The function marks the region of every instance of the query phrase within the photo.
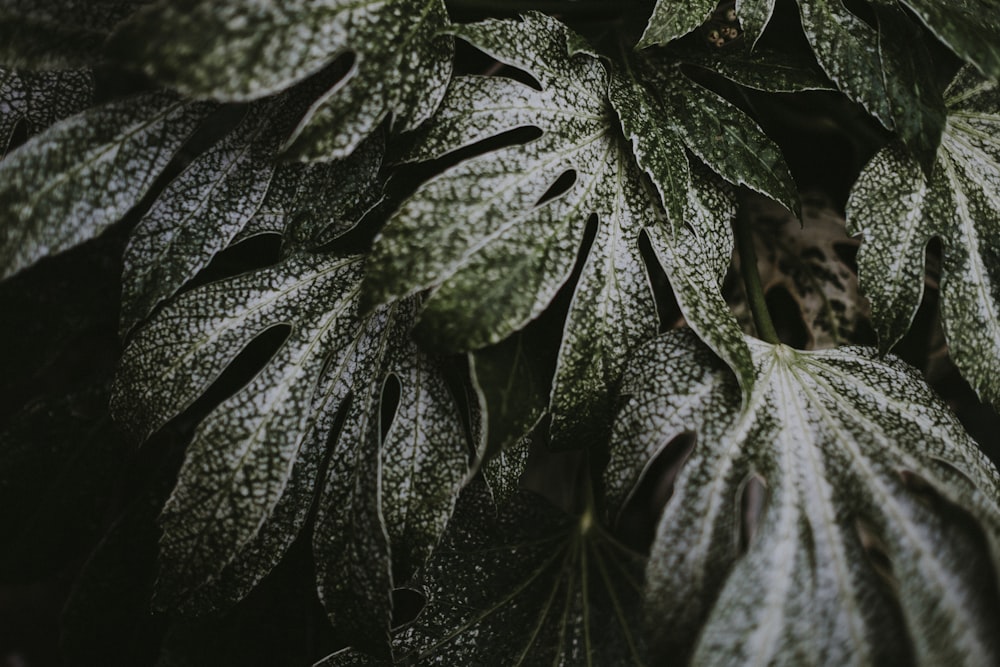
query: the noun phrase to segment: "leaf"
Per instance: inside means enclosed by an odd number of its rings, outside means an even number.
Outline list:
[[[115,102],[89,110],[60,122],[26,142],[0,162],[0,214],[5,222],[0,232],[0,278],[6,278],[48,255],[57,253],[95,236],[117,221],[143,197],[177,151],[211,108],[204,103],[186,103],[164,93],[153,93]]]
[[[317,100],[290,139],[291,149],[296,156],[312,159],[344,158],[390,114],[395,130],[413,129],[433,112],[444,93],[451,72],[452,38],[438,33],[448,24],[443,0],[363,0],[306,0],[257,2],[251,7],[237,0],[164,0],[138,13],[114,36],[114,44],[123,63],[138,63],[149,76],[189,96],[227,101],[247,101],[275,94],[330,66],[339,56],[350,53],[355,58],[346,76]]]
[[[801,346],[806,349],[827,349],[843,344],[860,342],[858,338],[865,328],[870,311],[860,292],[856,273],[840,254],[838,248],[857,249],[859,241],[846,236],[844,220],[823,201],[804,206],[801,222],[772,203],[760,199],[750,203],[748,222],[752,223],[758,270],[765,295],[777,288],[784,290],[797,306],[794,317],[800,320],[806,337]],[[747,333],[751,333],[752,319],[741,282],[736,288],[736,302],[733,306]]]
[[[380,142],[374,142],[357,156],[322,170],[329,180],[321,183],[329,188],[330,181],[339,181],[334,194],[324,194],[325,202],[301,201],[299,178],[289,183],[274,179],[278,150],[303,113],[309,92],[308,88],[252,104],[241,122],[226,137],[196,158],[181,175],[172,181],[135,227],[125,254],[121,329],[124,334],[205,267],[217,253],[231,244],[264,206],[281,221],[273,220],[274,231],[281,232],[295,219],[296,223],[291,234],[308,243],[299,208],[323,204],[330,220],[366,198],[370,203],[381,158]],[[286,195],[291,201],[279,204],[274,199]],[[291,185],[292,193],[282,191]],[[322,241],[331,240],[328,233]]]
[[[916,372],[898,360],[858,346],[806,353],[748,338],[758,376],[751,400],[741,410],[739,389],[728,369],[689,334],[679,330],[660,337],[641,349],[631,363],[625,390],[629,397],[616,423],[606,480],[611,507],[620,508],[653,458],[682,433],[695,429],[698,441],[681,471],[661,519],[646,573],[646,601],[649,627],[655,629],[659,652],[692,652],[696,665],[731,661],[741,664],[875,664],[900,661],[921,664],[992,664],[1000,655],[992,617],[1000,600],[995,578],[1000,561],[1000,476]],[[762,510],[743,516],[752,479],[766,495]]]
[[[596,233],[575,286],[560,353],[551,402],[555,440],[577,446],[595,439],[592,424],[608,420],[608,401],[629,348],[655,332],[655,310],[636,241],[643,225],[660,219],[655,196],[644,184],[627,148],[620,140],[607,99],[608,76],[601,62],[588,54],[571,54],[568,48],[578,40],[552,18],[530,13],[520,22],[495,20],[454,28],[455,34],[498,59],[525,71],[539,82],[541,90],[503,77],[457,77],[411,159],[425,159],[438,156],[517,127],[536,126],[543,136],[526,144],[507,147],[461,162],[423,185],[392,217],[376,241],[369,264],[366,303],[384,302],[430,287],[434,288],[421,316],[418,334],[436,349],[450,351],[476,349],[502,340],[540,314],[571,275],[590,216],[597,214]],[[569,172],[576,176],[567,191],[539,204],[546,192]]]
[[[0,159],[5,155],[18,125],[23,123],[28,136],[36,134],[61,119],[82,111],[92,103],[94,94],[94,79],[91,70],[61,70],[45,72],[20,72],[0,67]]]
[[[321,594],[331,615],[360,619],[388,610],[391,579],[383,580],[384,603],[377,607],[377,591],[357,588],[366,583],[357,577],[332,582],[343,564],[334,560],[346,554],[364,576],[388,569],[390,539],[393,567],[402,572],[415,570],[438,540],[467,470],[467,450],[457,408],[433,362],[408,339],[415,303],[404,301],[359,317],[357,310],[362,258],[296,254],[276,266],[201,287],[183,295],[158,313],[125,351],[112,403],[113,412],[143,435],[154,431],[200,396],[250,341],[277,324],[290,323],[292,332],[251,382],[216,408],[199,426],[163,515],[157,604],[195,606],[201,598],[212,608],[239,600],[277,563],[308,517],[318,485],[322,484],[314,540]],[[400,384],[400,396],[391,427],[379,422],[387,408],[380,394],[390,376]],[[340,604],[348,593],[366,600],[361,608]],[[322,459],[330,459],[326,480],[319,478]],[[378,632],[378,625],[365,627],[365,633]]]
[[[642,48],[654,45],[665,44],[694,30],[702,24],[711,16],[717,5],[717,0],[658,0],[637,47]]]
[[[657,123],[666,127],[693,153],[723,178],[736,185],[744,185],[781,203],[793,212],[799,209],[797,189],[779,148],[746,114],[723,98],[695,83],[681,73],[672,61],[640,55],[636,63],[638,75],[655,101],[649,112]],[[657,171],[662,169],[660,163],[652,164],[639,151],[636,158],[662,190],[668,185]],[[646,152],[657,135],[633,134],[631,139]],[[618,112],[633,102],[612,97]]]
[[[836,89],[823,72],[810,60],[787,53],[769,49],[757,49],[750,54],[735,50],[723,50],[711,51],[686,49],[677,51],[676,56],[681,62],[714,72],[742,86],[766,92],[789,93],[813,90],[831,90]]]
[[[473,485],[463,495],[442,547],[437,551],[417,581],[428,602],[416,620],[396,633],[393,656],[406,664],[485,665],[545,665],[564,664],[643,665],[643,646],[635,633],[642,559],[617,544],[588,514],[576,519],[563,515],[537,497],[522,493],[497,517],[483,485]],[[352,650],[326,657],[316,667],[379,664]]]
[[[932,32],[962,58],[973,65],[987,77],[995,80],[1000,78],[1000,26],[995,19],[998,6],[996,0],[958,0],[942,3],[931,0],[899,0],[920,18]]]
[[[645,231],[657,260],[667,275],[675,297],[691,329],[717,354],[728,364],[736,375],[745,396],[749,395],[755,380],[750,352],[739,327],[721,293],[721,287],[731,260],[734,242],[731,225],[735,212],[733,196],[703,171],[698,170],[688,193],[685,217],[692,225],[672,234],[662,225],[648,226]]]
[[[891,349],[909,329],[922,295],[925,247],[932,238],[941,238],[943,255],[941,289],[942,320],[951,355],[962,374],[984,399],[1000,407],[1000,265],[996,241],[1000,234],[1000,145],[995,138],[1000,130],[1000,88],[982,79],[968,66],[957,75],[945,95],[949,115],[929,183],[915,160],[899,144],[890,144],[874,157],[856,182],[846,209],[850,232],[865,237],[858,258],[861,287],[872,304],[872,316],[883,350]]]
[[[828,75],[848,97],[862,105],[888,129],[894,126],[893,112],[885,86],[879,54],[879,36],[877,31],[847,9],[840,0],[797,0],[806,36],[821,66]]]
[[[489,460],[517,443],[538,424],[547,407],[549,391],[541,370],[546,363],[539,350],[531,349],[533,341],[521,331],[497,344],[468,354],[472,381],[484,423],[482,427],[481,459]]]
[[[57,69],[95,64],[103,60],[103,44],[108,35],[118,23],[130,15],[142,2],[127,1],[55,0],[4,0],[0,10],[0,60],[5,66],[29,69]]]
[[[924,39],[924,31],[912,21],[895,0],[875,0],[873,7],[878,21],[878,43],[885,87],[892,109],[894,129],[899,137],[918,158],[926,174],[930,173],[943,129],[946,113],[943,99],[935,77],[935,67]]]

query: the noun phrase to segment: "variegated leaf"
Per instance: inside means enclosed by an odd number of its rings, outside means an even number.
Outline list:
[[[463,494],[445,539],[415,583],[428,600],[417,619],[396,633],[393,649],[399,664],[494,665],[643,665],[645,651],[637,632],[642,559],[617,543],[587,514],[573,520],[537,498],[522,492],[497,514],[482,484],[473,484]],[[387,664],[354,651],[341,651],[318,663],[317,667]]]
[[[792,211],[798,211],[798,198],[796,186],[779,148],[744,112],[720,96],[694,82],[680,72],[674,59],[658,54],[650,56],[641,53],[635,60],[636,77],[644,83],[633,82],[634,93],[629,97],[618,94],[613,86],[611,99],[623,121],[623,129],[636,147],[636,157],[662,193],[683,183],[673,182],[672,173],[682,173],[673,165],[678,159],[653,152],[654,144],[664,143],[661,137],[668,136],[675,138],[718,174],[733,184],[744,185],[781,203]],[[628,119],[637,113],[650,118],[645,123],[661,126],[656,132],[639,131],[641,127]],[[673,193],[681,206],[685,195]],[[637,107],[639,112],[628,110]]]
[[[443,0],[302,0],[247,3],[239,0],[164,0],[140,12],[117,33],[113,41],[125,64],[139,63],[147,74],[164,84],[191,96],[227,101],[246,101],[274,94],[330,66],[339,57],[351,53],[354,59],[345,77],[316,100],[289,142],[292,153],[307,159],[334,159],[346,156],[389,115],[398,130],[413,129],[434,111],[446,88],[451,71],[452,37],[439,33],[448,23]]]
[[[210,104],[185,102],[165,93],[151,93],[97,107],[59,122],[14,150],[0,164],[0,216],[4,221],[0,234],[0,278],[8,277],[48,255],[58,253],[95,236],[124,216],[146,193],[180,147],[209,111]]]
[[[983,398],[1000,407],[1000,245],[1000,141],[1000,85],[984,80],[972,67],[966,67],[958,74],[946,93],[948,119],[929,182],[917,163],[899,144],[891,144],[876,155],[861,174],[848,202],[848,222],[852,233],[864,236],[858,260],[862,289],[872,302],[872,316],[884,351],[892,348],[908,329],[919,305],[923,289],[925,248],[932,238],[941,238],[943,255],[941,286],[942,321],[951,356],[964,376]]]
[[[182,174],[172,181],[133,230],[125,253],[121,324],[123,334],[148,315],[157,304],[173,295],[218,253],[235,241],[258,214],[267,216],[270,231],[283,232],[292,220],[296,221],[288,235],[310,245],[306,232],[320,223],[316,215],[304,216],[297,210],[321,204],[326,210],[319,213],[333,226],[348,230],[358,218],[343,219],[348,210],[366,200],[369,205],[377,192],[376,175],[381,164],[381,141],[372,142],[356,156],[321,169],[328,180],[322,180],[321,201],[301,201],[302,176],[306,168],[289,168],[289,178],[273,176],[278,169],[277,152],[304,112],[309,90],[298,90],[251,105],[242,121],[226,137],[194,160]],[[331,241],[331,234],[324,233],[318,243]],[[278,196],[291,201],[277,203]]]
[[[467,469],[467,448],[457,408],[436,366],[408,338],[416,304],[411,299],[359,316],[357,310],[363,258],[296,254],[279,265],[194,289],[163,309],[127,348],[116,384],[112,410],[141,433],[151,433],[205,392],[245,346],[269,328],[288,322],[292,331],[267,364],[246,386],[227,399],[199,425],[173,492],[163,511],[158,604],[184,604],[191,609],[222,606],[241,598],[277,563],[306,520],[318,485],[322,485],[314,541],[321,595],[338,624],[360,626],[359,642],[375,648],[388,628],[392,568],[404,576],[422,563],[442,532]],[[398,381],[400,393],[392,425],[380,424],[380,416],[392,414],[381,397],[384,383]],[[330,459],[326,480],[316,479],[323,459]],[[329,451],[328,441],[338,419],[344,423]]]
[[[641,348],[632,362],[625,390],[629,397],[616,424],[606,479],[611,507],[621,507],[652,460],[683,432],[695,430],[698,440],[682,469],[661,519],[646,574],[646,607],[658,650],[673,658],[691,652],[693,664],[875,664],[896,663],[978,665],[997,663],[1000,651],[993,615],[1000,598],[996,582],[1000,556],[1000,475],[915,371],[894,358],[880,358],[875,350],[853,347],[806,353],[748,338],[758,378],[750,401],[741,410],[740,391],[729,371],[688,332],[676,330]],[[765,497],[757,510],[750,486]]]
[[[540,89],[503,77],[459,77],[454,80],[438,114],[432,119],[413,158],[428,159],[518,127],[533,126],[542,130],[542,137],[526,144],[508,147],[460,163],[423,185],[388,222],[373,250],[367,285],[368,303],[383,302],[433,286],[417,332],[438,350],[469,350],[498,342],[544,311],[572,272],[590,215],[597,214],[597,231],[577,281],[561,347],[551,403],[555,440],[579,446],[595,439],[594,425],[608,424],[608,401],[629,348],[655,332],[655,310],[636,241],[643,226],[661,219],[656,195],[645,185],[628,149],[619,139],[614,114],[607,100],[608,75],[601,62],[588,54],[570,52],[578,40],[561,23],[540,14],[529,14],[521,21],[491,21],[454,28],[456,34],[501,61],[526,71],[540,83]],[[576,177],[566,192],[540,203],[547,191],[569,173]]]
[[[59,120],[84,110],[92,104],[95,84],[91,70],[60,70],[41,72],[20,72],[0,67],[0,159],[7,153],[15,129],[23,122],[27,136],[35,135]]]

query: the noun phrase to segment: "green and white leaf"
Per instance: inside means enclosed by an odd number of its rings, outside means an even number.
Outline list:
[[[663,225],[650,225],[645,231],[658,262],[668,276],[674,295],[689,326],[735,373],[746,397],[752,389],[755,378],[750,352],[740,329],[721,293],[722,284],[730,264],[734,244],[732,224],[736,206],[731,193],[703,170],[698,170],[687,194],[685,217],[691,224],[673,233]]]
[[[116,222],[141,200],[177,151],[210,110],[210,104],[184,102],[169,94],[152,93],[97,107],[59,122],[20,146],[0,162],[0,219],[5,220],[0,232],[0,278],[8,277],[46,256],[60,252],[97,235]]]
[[[138,13],[115,36],[114,43],[126,65],[138,62],[150,77],[189,96],[227,101],[245,101],[272,95],[328,68],[340,57],[352,53],[354,60],[345,76],[317,99],[289,141],[292,153],[310,159],[336,159],[348,155],[390,115],[395,130],[411,130],[433,113],[445,91],[451,72],[452,38],[439,32],[449,24],[443,0],[306,0],[257,2],[251,5],[237,0],[164,0]]]
[[[639,49],[655,45],[663,45],[694,30],[707,21],[718,5],[717,0],[658,0],[638,45]]]
[[[123,334],[148,315],[155,306],[172,295],[207,265],[216,254],[233,243],[258,214],[266,215],[272,231],[281,233],[292,220],[297,221],[289,236],[303,237],[306,230],[316,225],[315,215],[307,226],[299,208],[322,205],[332,224],[347,227],[340,218],[348,207],[365,199],[372,203],[376,175],[381,162],[380,146],[322,169],[329,181],[322,180],[321,201],[302,201],[303,182],[298,178],[287,183],[284,177],[275,177],[278,150],[305,110],[302,90],[252,104],[242,120],[228,135],[192,162],[185,171],[168,185],[131,234],[124,261],[121,327]],[[297,178],[306,169],[288,168]],[[323,234],[323,241],[331,241],[330,234]]]
[[[473,484],[463,494],[445,539],[415,583],[428,602],[418,617],[394,636],[394,657],[403,664],[492,665],[645,665],[642,639],[637,635],[642,558],[616,543],[589,515],[574,519],[559,512],[540,498],[521,493],[497,513],[482,484]],[[356,651],[346,650],[327,657],[316,667],[345,667],[349,665],[381,664]]]
[[[0,159],[6,154],[16,128],[23,123],[27,136],[34,135],[61,119],[80,112],[91,105],[94,95],[94,79],[91,70],[60,70],[40,72],[20,72],[0,67]]]
[[[74,68],[98,63],[104,60],[103,46],[106,39],[115,26],[136,10],[144,2],[123,0],[112,1],[98,0],[4,0],[0,5],[0,61],[6,66],[27,69],[51,69]]]
[[[797,188],[779,148],[749,116],[728,101],[694,82],[680,72],[673,60],[641,54],[636,57],[636,77],[643,82],[644,92],[636,89],[632,98],[618,94],[612,88],[612,101],[623,120],[623,130],[637,148],[636,157],[662,193],[677,184],[666,175],[678,169],[652,151],[654,143],[662,142],[660,137],[669,134],[679,139],[695,155],[723,178],[736,185],[744,185],[781,203],[792,211],[799,211]],[[664,127],[655,133],[637,132],[643,128],[627,119],[638,112],[633,109],[641,109],[641,115],[649,115],[654,120],[646,120]],[[641,84],[633,81],[633,88]]]
[[[994,665],[1000,657],[1000,646],[992,616],[1000,594],[995,582],[1000,560],[1000,475],[915,371],[893,357],[881,358],[874,349],[851,347],[807,353],[748,339],[757,374],[754,392],[742,410],[740,391],[730,372],[688,332],[667,333],[641,349],[632,361],[625,391],[629,397],[616,422],[606,479],[610,504],[619,509],[654,458],[682,433],[695,430],[698,442],[684,464],[661,519],[646,573],[647,620],[658,641],[657,649],[673,656],[691,651],[693,664],[879,664],[912,661],[918,664]],[[762,511],[746,516],[746,489],[755,479],[766,494]]]
[[[412,572],[439,539],[467,470],[467,449],[457,408],[436,368],[408,339],[416,304],[406,300],[361,316],[356,311],[364,258],[297,254],[274,267],[209,284],[185,294],[159,312],[126,349],[111,405],[116,415],[144,435],[154,431],[204,393],[248,343],[273,326],[291,324],[289,337],[248,385],[219,405],[199,426],[173,492],[163,511],[158,604],[164,605],[204,600],[215,606],[240,599],[279,560],[304,523],[320,482],[323,488],[314,539],[321,590],[332,614],[361,618],[381,609],[387,614],[391,580],[384,582],[385,605],[378,607],[378,590],[355,591],[363,582],[356,577],[342,581],[366,606],[352,609],[330,594],[331,551],[350,554],[366,574],[389,569],[389,542],[372,540],[384,532],[393,543],[392,565]],[[382,439],[378,416],[382,414],[381,387],[391,375],[400,382],[401,395],[393,424]],[[331,461],[326,481],[316,479],[323,459]],[[339,419],[344,423],[329,453],[328,440]],[[364,526],[364,532],[349,531],[350,525]]]
[[[546,308],[572,273],[590,216],[597,214],[596,234],[575,287],[559,357],[551,404],[556,441],[580,444],[593,438],[592,424],[608,420],[608,401],[629,348],[655,332],[655,310],[636,241],[643,226],[662,218],[655,193],[645,186],[626,145],[619,140],[614,114],[607,100],[608,75],[601,62],[588,54],[572,54],[569,48],[579,40],[554,19],[531,13],[520,22],[496,20],[454,28],[455,34],[501,61],[527,72],[539,82],[541,89],[502,77],[457,77],[428,128],[412,159],[435,157],[515,128],[531,126],[542,129],[542,137],[526,144],[507,147],[461,162],[423,185],[390,219],[374,246],[365,293],[369,303],[383,302],[432,287],[417,333],[440,350],[466,350],[487,346],[523,327]],[[546,192],[567,172],[575,173],[575,180],[566,192],[539,205]]]
[[[1000,246],[1000,140],[1000,85],[982,79],[970,66],[959,72],[945,96],[949,115],[929,183],[917,163],[899,144],[892,144],[878,153],[864,170],[854,188],[847,207],[850,232],[864,237],[858,260],[861,287],[872,303],[872,316],[883,350],[891,349],[907,331],[919,305],[923,289],[925,248],[932,237],[942,240],[941,314],[949,351],[962,374],[984,399],[1000,407]]]
[[[887,128],[894,128],[893,110],[885,86],[879,54],[879,36],[877,31],[847,9],[841,0],[797,0],[805,34],[821,67],[846,95],[863,106]]]

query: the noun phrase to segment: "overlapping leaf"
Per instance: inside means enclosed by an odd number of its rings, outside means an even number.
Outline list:
[[[925,249],[931,238],[941,238],[943,255],[941,289],[942,320],[953,359],[968,381],[986,399],[1000,406],[1000,248],[996,242],[1000,235],[1000,156],[1000,86],[982,79],[970,66],[960,72],[947,91],[948,119],[930,181],[926,180],[915,160],[898,144],[891,145],[875,156],[859,178],[847,207],[850,230],[865,237],[858,259],[862,288],[872,303],[872,315],[883,349],[890,349],[908,329],[922,297]]]
[[[95,64],[103,59],[103,44],[115,26],[143,4],[143,0],[46,0],[42,3],[35,0],[3,0],[0,4],[0,62],[7,66],[35,69],[54,69]]]
[[[416,582],[428,601],[416,620],[396,633],[394,655],[402,664],[493,665],[644,665],[644,646],[637,632],[642,559],[616,543],[588,514],[575,520],[555,510],[539,498],[522,493],[497,515],[482,485],[473,485],[464,493],[444,541]],[[354,651],[342,651],[318,663],[324,667],[384,664]]]
[[[456,405],[434,363],[409,340],[415,305],[410,299],[359,317],[357,309],[363,258],[297,253],[276,266],[201,287],[182,296],[159,313],[125,350],[112,409],[142,434],[156,429],[202,394],[247,344],[268,328],[287,323],[292,327],[287,339],[256,377],[212,412],[199,426],[162,519],[159,604],[183,602],[192,608],[216,607],[241,598],[274,566],[304,524],[319,486],[321,491],[313,540],[321,594],[339,626],[360,625],[358,643],[387,632],[392,569],[404,577],[423,561],[442,532],[467,469],[467,449]],[[399,399],[391,426],[379,422],[393,410],[381,400],[384,383],[399,382]],[[329,459],[326,480],[317,479],[323,460]],[[339,418],[343,425],[333,444],[327,445]]]
[[[366,149],[346,160],[312,167],[278,166],[276,153],[305,110],[310,90],[298,90],[250,105],[245,117],[230,134],[200,156],[166,188],[133,231],[124,257],[122,331],[128,331],[160,302],[170,296],[252,225],[250,232],[271,231],[281,233],[294,221],[296,227],[330,224],[334,233],[323,234],[320,243],[331,240],[337,231],[347,231],[356,221],[352,208],[372,203],[375,193],[375,176],[381,163],[381,141],[370,141]],[[310,230],[288,229],[288,238],[308,236]],[[267,219],[254,221],[258,215]]]
[[[0,278],[10,276],[45,256],[59,252],[95,236],[117,221],[145,195],[175,153],[211,108],[206,103],[187,103],[165,93],[151,93],[97,107],[63,120],[19,147],[0,162],[0,217],[4,222],[0,232]]]
[[[907,145],[928,165],[939,141],[943,120],[943,104],[928,51],[923,28],[902,7],[913,9],[955,52],[996,74],[1000,69],[994,65],[1000,40],[1000,27],[990,18],[996,11],[993,0],[977,0],[949,3],[912,2],[892,0],[872,0],[872,10],[878,24],[874,27],[847,8],[841,0],[797,1],[805,34],[823,70],[849,98],[861,104],[887,128],[894,129]],[[659,0],[639,46],[664,44],[697,28],[707,17],[704,11],[691,12],[678,0]],[[735,4],[749,44],[755,44],[775,13],[775,0],[741,0]],[[959,24],[971,26],[966,37],[955,27]],[[970,17],[977,14],[980,23],[972,30]],[[992,45],[986,36],[992,35]]]
[[[42,72],[19,72],[0,67],[0,158],[6,154],[15,130],[23,122],[27,136],[36,134],[61,119],[82,111],[92,103],[94,92],[93,74],[88,70],[61,70]]]
[[[631,364],[626,388],[629,398],[616,423],[611,462],[605,477],[612,506],[621,506],[652,459],[685,431],[697,431],[697,440],[663,513],[646,574],[647,618],[662,651],[691,651],[697,664],[872,664],[913,660],[920,664],[994,664],[1000,655],[994,621],[1000,599],[996,576],[1000,560],[1000,476],[916,372],[894,358],[881,359],[874,350],[854,347],[805,353],[748,339],[758,376],[750,402],[740,410],[740,392],[730,373],[689,332],[669,332],[641,349]],[[765,494],[763,509],[755,513],[747,489],[754,485]]]
[[[292,151],[304,157],[325,159],[345,157],[390,114],[399,130],[412,129],[433,112],[444,93],[451,72],[452,38],[438,32],[448,24],[443,0],[363,0],[307,0],[255,2],[205,0],[163,1],[139,13],[116,35],[114,43],[127,63],[139,62],[146,72],[162,83],[191,96],[228,101],[246,101],[277,93],[331,65],[340,56],[351,53],[354,59],[346,76],[317,100],[296,132]]]
[[[544,130],[540,139],[464,161],[422,186],[389,221],[373,250],[367,293],[373,303],[435,287],[421,318],[421,336],[440,349],[461,350],[486,346],[506,337],[543,311],[572,272],[589,217],[597,213],[597,231],[575,289],[559,359],[552,401],[554,430],[569,441],[586,442],[584,415],[606,416],[610,388],[616,382],[627,350],[655,331],[655,314],[636,241],[642,226],[658,219],[655,195],[651,197],[625,145],[618,140],[606,94],[609,77],[600,61],[588,54],[571,54],[571,33],[554,19],[533,13],[520,21],[492,21],[455,28],[456,34],[500,60],[526,71],[540,82],[541,89],[502,77],[461,77],[454,80],[415,157],[430,158],[517,127],[534,126]],[[576,176],[568,191],[539,205],[546,192],[568,171]]]

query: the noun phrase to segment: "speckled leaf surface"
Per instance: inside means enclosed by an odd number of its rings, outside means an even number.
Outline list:
[[[847,9],[840,0],[799,0],[798,4],[806,36],[821,66],[827,74],[847,96],[863,105],[867,111],[888,128],[893,128],[893,112],[885,87],[879,55],[878,35],[877,31]]]
[[[691,226],[672,232],[664,225],[649,226],[645,231],[657,260],[667,275],[675,296],[687,323],[696,334],[731,367],[747,395],[752,389],[755,379],[750,353],[740,329],[721,293],[721,287],[731,260],[734,245],[732,225],[735,209],[732,194],[706,173],[697,171],[692,189],[688,191],[685,215]]]
[[[114,27],[144,3],[139,1],[44,0],[3,0],[0,4],[0,62],[8,66],[30,69],[56,69],[95,64],[104,60],[103,47],[105,40]]]
[[[847,204],[850,232],[864,236],[858,262],[862,288],[872,304],[872,315],[883,349],[889,349],[909,330],[923,291],[925,246],[933,237],[941,238],[943,255],[941,287],[942,320],[951,356],[963,375],[984,399],[1000,406],[1000,265],[997,241],[1000,236],[1000,112],[1000,87],[983,79],[969,66],[959,73],[945,94],[949,114],[929,183],[915,160],[898,144],[891,144],[876,155],[862,173]]]
[[[180,147],[211,108],[206,103],[186,103],[169,94],[153,93],[94,108],[59,122],[12,151],[0,164],[0,216],[4,221],[0,234],[0,277],[10,276],[48,255],[57,253],[95,236],[117,221],[140,200]]]
[[[482,485],[473,485],[463,494],[444,542],[414,584],[427,596],[427,604],[415,621],[395,633],[393,654],[402,664],[493,665],[640,665],[644,663],[644,648],[637,634],[642,559],[619,545],[588,517],[575,519],[559,512],[539,498],[522,493],[497,514]],[[360,664],[382,664],[347,650],[324,659],[316,667],[338,667]]]
[[[796,186],[779,148],[748,115],[725,99],[694,82],[684,75],[669,60],[641,55],[636,64],[647,90],[655,100],[655,122],[666,124],[683,141],[686,147],[713,170],[731,183],[744,186],[771,197],[793,211],[798,211],[798,198]],[[658,178],[651,166],[644,164],[653,179]],[[641,145],[650,139],[640,137],[635,140]]]
[[[608,399],[629,348],[655,332],[655,310],[636,241],[643,225],[661,218],[655,193],[643,184],[640,172],[613,125],[618,124],[607,100],[608,75],[601,62],[588,54],[569,54],[576,39],[558,21],[533,13],[519,21],[490,21],[455,28],[456,34],[497,59],[526,71],[540,83],[541,90],[503,77],[457,77],[412,158],[428,159],[518,127],[533,126],[543,130],[540,138],[525,144],[507,147],[461,162],[423,185],[391,218],[373,247],[366,290],[369,303],[382,302],[433,286],[418,329],[422,339],[440,350],[464,350],[483,347],[507,337],[543,311],[572,272],[590,216],[597,215],[596,233],[575,288],[561,347],[551,403],[556,440],[581,444],[593,436],[592,425],[608,418]],[[546,192],[568,171],[576,174],[568,190],[539,204]]]
[[[171,296],[241,234],[255,216],[266,216],[271,231],[283,232],[291,220],[296,220],[296,228],[288,230],[293,237],[303,237],[303,217],[296,211],[305,179],[312,175],[293,169],[295,178],[275,177],[278,150],[303,113],[303,94],[294,92],[252,104],[241,122],[228,135],[196,159],[185,171],[170,183],[134,229],[125,252],[121,324],[123,334],[148,315],[156,305]],[[371,202],[377,189],[375,178],[381,162],[377,145],[324,170],[330,180],[323,183],[332,191],[322,203],[331,222],[350,204],[359,204],[363,198]],[[322,241],[331,240],[327,233]]]
[[[242,596],[276,563],[300,529],[320,483],[322,490],[314,537],[320,589],[332,613],[360,618],[389,612],[390,568],[389,539],[398,543],[390,562],[401,570],[416,568],[438,540],[467,469],[467,451],[457,408],[434,365],[408,338],[416,305],[409,299],[359,317],[357,309],[363,258],[296,254],[279,265],[194,289],[167,306],[135,335],[122,360],[112,405],[115,414],[143,434],[156,429],[202,394],[250,341],[277,324],[291,324],[289,336],[264,367],[246,386],[224,401],[198,427],[173,492],[163,511],[158,601],[161,606],[189,600],[228,603]],[[356,571],[337,582],[362,608],[333,603],[329,573],[337,567],[334,556],[350,557]],[[381,388],[391,375],[400,384],[400,400],[391,426],[378,424],[383,409]],[[328,454],[327,443],[339,415],[344,423]],[[316,480],[322,458],[331,460],[326,480]]]
[[[654,45],[663,45],[696,29],[708,19],[718,4],[716,0],[658,0],[638,45],[640,47],[646,47]]]
[[[620,507],[650,463],[678,434],[695,430],[698,441],[683,466],[660,522],[646,573],[647,620],[661,651],[692,651],[694,664],[873,664],[914,660],[919,664],[993,664],[1000,655],[993,619],[1000,596],[995,579],[1000,560],[1000,476],[915,371],[894,358],[882,358],[872,349],[856,347],[805,353],[748,338],[758,376],[751,400],[741,410],[739,389],[728,370],[689,333],[670,332],[640,349],[633,360],[625,389],[629,397],[616,423],[606,480],[611,507]],[[753,479],[764,495],[761,509],[753,511],[746,492]]]
[[[20,72],[0,67],[0,159],[6,154],[18,123],[23,123],[28,137],[36,134],[59,120],[80,112],[92,104],[94,93],[94,79],[91,70],[60,70],[37,72]]]
[[[395,127],[402,130],[414,128],[434,111],[446,88],[451,71],[452,38],[439,32],[449,23],[443,0],[362,0],[306,0],[257,2],[251,5],[235,0],[187,0],[158,3],[139,13],[117,33],[113,41],[125,64],[140,63],[145,72],[160,82],[191,96],[228,101],[245,101],[274,94],[328,67],[339,57],[350,53],[354,59],[346,76],[318,98],[295,133],[290,149],[299,158],[330,159],[346,156],[390,114]]]

